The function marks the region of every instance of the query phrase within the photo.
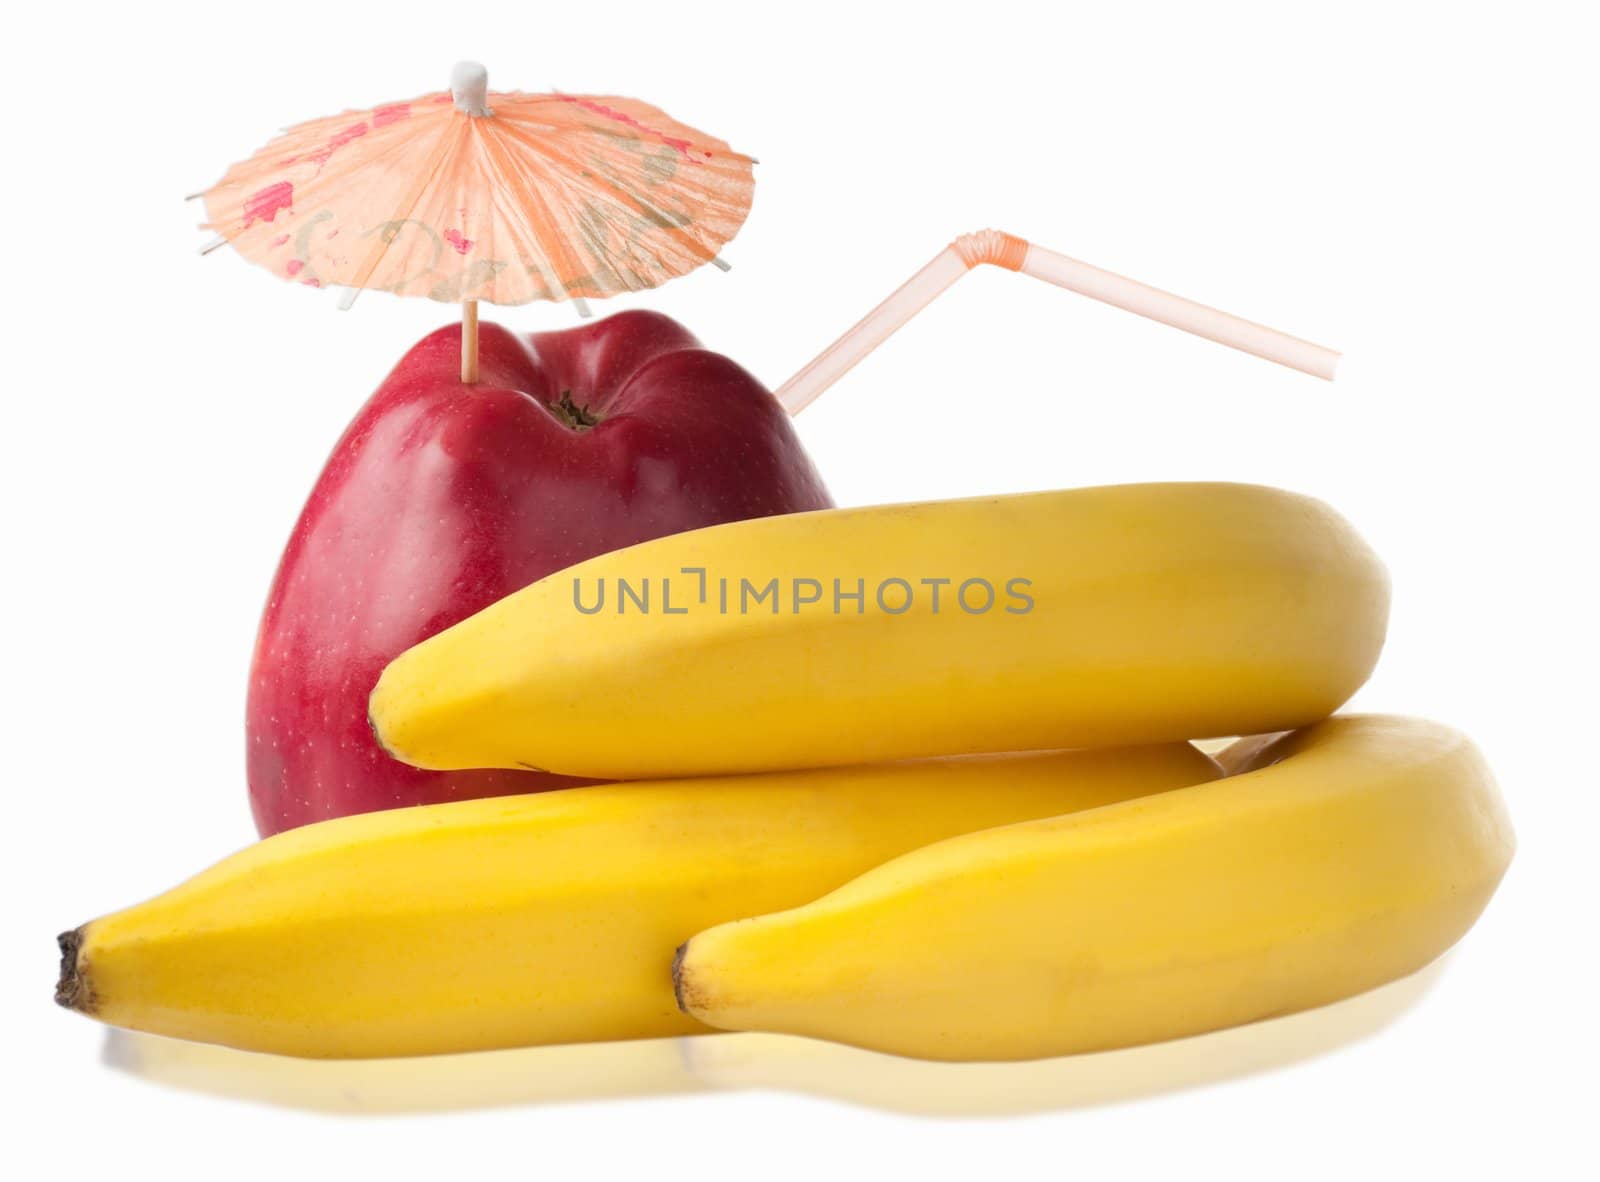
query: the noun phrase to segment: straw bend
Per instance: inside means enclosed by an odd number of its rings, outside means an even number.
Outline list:
[[[1021,237],[990,229],[958,236],[930,262],[780,388],[776,395],[789,414],[797,414],[969,270],[987,264],[1029,275],[1105,303],[1326,380],[1332,380],[1340,355],[1335,351],[1029,243]]]
[[[990,264],[1014,271],[1022,270],[1030,246],[1025,240],[1001,231],[987,229],[957,237],[950,246],[970,269],[983,264]]]

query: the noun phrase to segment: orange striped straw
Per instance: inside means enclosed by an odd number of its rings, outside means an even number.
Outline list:
[[[780,388],[776,395],[790,414],[797,414],[970,270],[984,264],[1020,272],[1145,317],[1326,380],[1332,380],[1341,354],[1322,346],[1076,260],[1001,231],[987,230],[960,236]]]

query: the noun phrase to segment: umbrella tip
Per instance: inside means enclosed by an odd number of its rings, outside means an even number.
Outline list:
[[[452,68],[450,79],[450,87],[456,108],[473,117],[483,117],[492,114],[487,104],[488,78],[486,67],[480,63],[471,61],[460,61]]]

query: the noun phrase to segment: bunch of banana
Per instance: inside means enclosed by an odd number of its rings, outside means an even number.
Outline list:
[[[698,931],[727,920],[803,904],[904,852],[959,833],[1095,807],[1217,778],[1217,765],[1187,743],[1131,749],[967,758],[773,775],[598,786],[387,811],[332,820],[271,836],[156,899],[65,934],[59,1001],[119,1026],[249,1049],[315,1057],[415,1055],[524,1045],[676,1035],[705,1029],[677,1009],[670,976],[674,949]]]
[[[1227,779],[1082,812],[958,836],[908,853],[803,907],[722,925],[693,937],[681,950],[673,975],[684,1012],[720,1028],[801,1033],[898,1053],[944,1059],[1017,1059],[1115,1048],[1225,1027],[1325,1004],[1419,970],[1459,939],[1485,906],[1512,855],[1511,829],[1487,767],[1463,735],[1416,720],[1358,716],[1333,719],[1273,742]]]
[[[1228,484],[1152,484],[807,513],[729,524],[663,538],[581,563],[524,589],[404,653],[383,673],[370,702],[379,742],[403,761],[423,768],[528,767],[587,777],[623,779],[845,765],[951,754],[1161,742],[1268,732],[1313,723],[1335,711],[1369,676],[1384,641],[1389,588],[1383,566],[1347,522],[1318,501],[1268,488]]]
[[[802,514],[713,527],[608,554],[534,584],[402,655],[372,694],[372,725],[392,754],[424,768],[525,767],[638,782],[371,814],[280,833],[156,899],[65,934],[58,1000],[117,1025],[302,1056],[381,1056],[734,1029],[804,1033],[915,1056],[1014,1060],[1181,1036],[1326,1003],[1416,970],[1457,940],[1485,905],[1512,855],[1512,833],[1487,768],[1466,738],[1432,723],[1331,715],[1369,675],[1383,642],[1389,593],[1381,565],[1347,523],[1317,501],[1252,486],[1169,484]],[[1254,733],[1213,762],[1184,740]]]

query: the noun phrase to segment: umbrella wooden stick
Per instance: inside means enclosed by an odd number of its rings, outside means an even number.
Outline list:
[[[478,301],[469,299],[463,302],[462,309],[461,370],[461,381],[466,384],[473,384],[478,381],[479,367],[479,336]]]
[[[462,60],[452,69],[450,87],[455,108],[473,119],[491,117],[492,112],[488,105],[488,78],[486,68],[480,63]],[[462,305],[461,356],[461,381],[465,384],[476,384],[479,373],[479,333],[478,300],[466,298]]]
[[[990,264],[1027,274],[1086,296],[1326,380],[1333,380],[1340,355],[1335,351],[1082,262],[1002,232],[988,230],[959,237],[779,389],[776,396],[790,414],[797,414],[962,276],[978,265]]]

